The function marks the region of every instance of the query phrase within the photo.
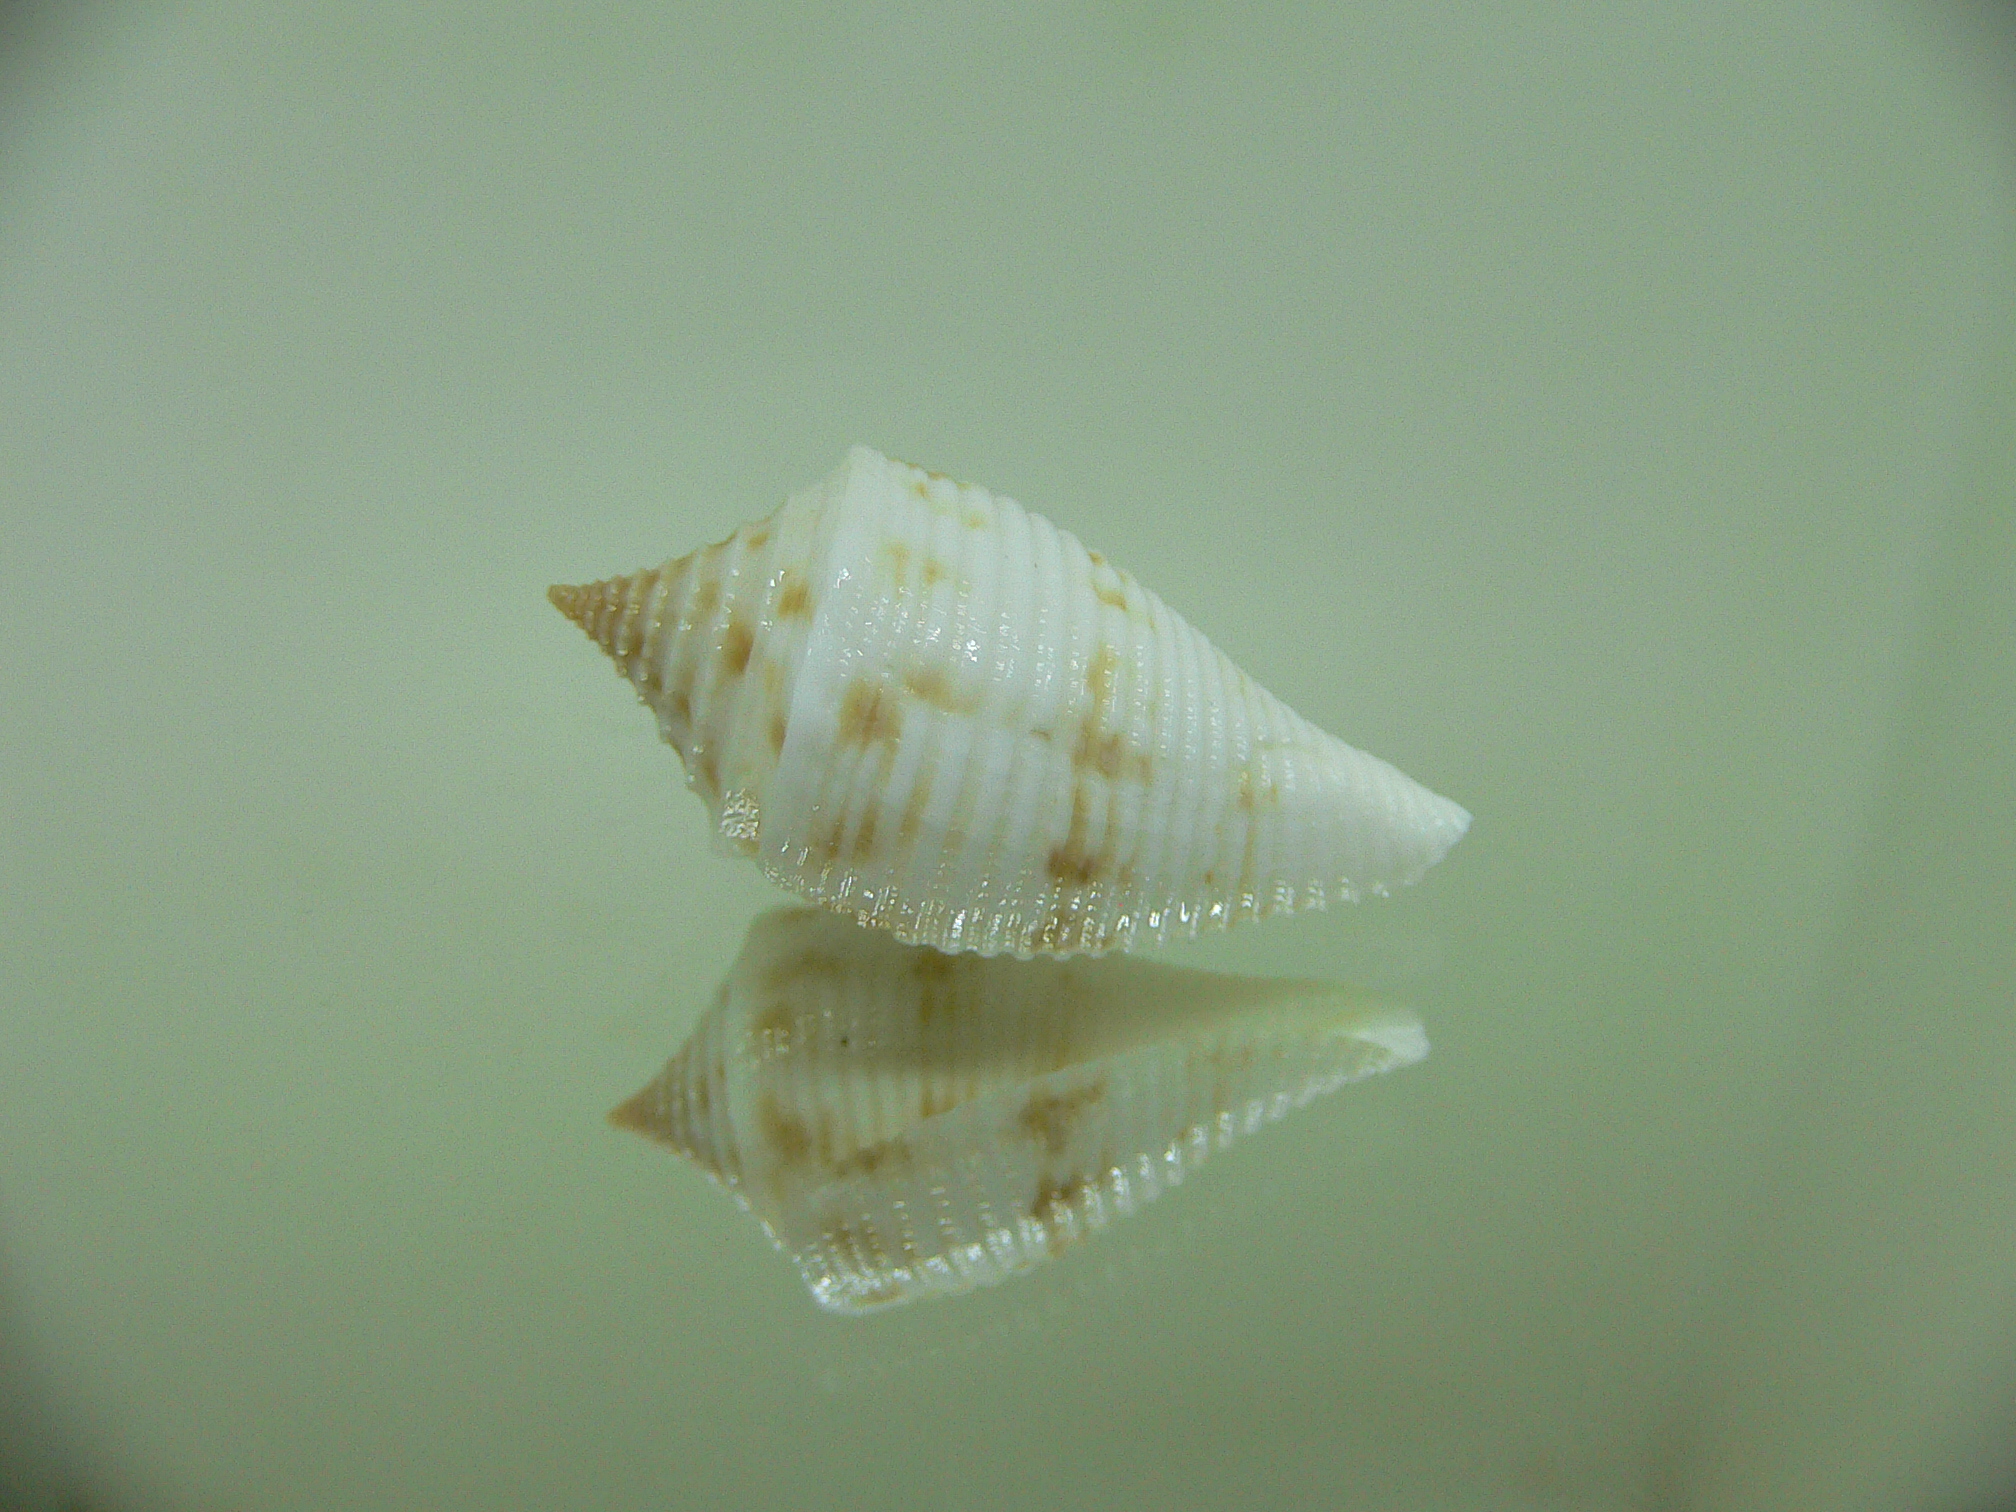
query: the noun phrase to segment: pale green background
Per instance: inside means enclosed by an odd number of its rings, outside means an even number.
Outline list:
[[[1411,1509],[1979,1506],[2016,1479],[2015,765],[2016,170],[2001,12],[1878,5],[585,7],[200,4],[11,12],[0,25],[0,1448],[19,1505],[213,1509],[1227,1506]],[[1407,896],[1166,951],[1177,962],[1365,980],[1415,1005],[1436,1047],[1425,1065],[1320,1103],[1089,1247],[997,1293],[860,1322],[821,1316],[755,1228],[693,1172],[600,1119],[676,1046],[771,889],[716,853],[650,722],[542,590],[690,550],[826,472],[855,440],[1011,493],[1130,568],[1293,705],[1471,807],[1473,835]]]

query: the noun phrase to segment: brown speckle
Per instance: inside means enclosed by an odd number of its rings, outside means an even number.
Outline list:
[[[909,547],[901,541],[892,540],[884,543],[883,552],[889,563],[891,572],[895,580],[900,584],[906,579],[909,567],[910,553]]]
[[[1146,784],[1152,777],[1153,759],[1149,752],[1133,748],[1124,731],[1108,728],[1115,700],[1115,676],[1121,663],[1118,654],[1110,646],[1100,645],[1087,667],[1086,684],[1091,703],[1084,716],[1073,756],[1074,766],[1081,772],[1095,772],[1110,782],[1125,775]]]
[[[738,616],[732,616],[721,641],[720,658],[724,672],[731,676],[740,676],[746,669],[753,647],[753,632]]]
[[[1073,754],[1073,764],[1081,769],[1094,770],[1109,780],[1116,779],[1122,771],[1125,748],[1123,737],[1117,732],[1100,733],[1095,723],[1088,719],[1082,728],[1079,742]]]
[[[903,680],[905,689],[922,702],[947,713],[968,714],[979,708],[979,697],[961,695],[954,688],[947,672],[939,666],[914,667],[906,672]]]
[[[1280,791],[1277,784],[1256,776],[1251,767],[1241,769],[1238,779],[1235,804],[1243,811],[1251,813],[1263,806],[1278,805],[1280,801]]]
[[[1030,1210],[1030,1217],[1045,1227],[1049,1251],[1053,1257],[1069,1245],[1072,1235],[1065,1229],[1075,1207],[1089,1185],[1083,1175],[1074,1175],[1065,1180],[1046,1179],[1040,1183]]]
[[[1124,611],[1128,610],[1129,602],[1123,590],[1095,581],[1093,590],[1096,598],[1101,602]]]
[[[952,957],[933,948],[925,947],[919,951],[913,959],[912,968],[915,975],[921,979],[929,981],[941,981],[953,975],[958,967]]]
[[[753,552],[762,549],[770,541],[770,532],[766,524],[752,529],[745,538],[745,548]]]
[[[836,1178],[856,1175],[869,1176],[885,1168],[902,1169],[910,1165],[914,1157],[907,1142],[898,1137],[863,1148],[835,1162],[831,1172]]]
[[[812,1135],[804,1122],[783,1106],[774,1093],[765,1091],[758,1100],[758,1116],[766,1143],[776,1154],[780,1164],[787,1167],[801,1165],[809,1158],[812,1148]]]
[[[751,1034],[758,1047],[770,1054],[780,1054],[790,1050],[797,1036],[800,1017],[795,1003],[789,996],[780,995],[772,998],[751,1023]]]
[[[802,575],[794,569],[786,569],[783,573],[776,608],[779,618],[809,617],[811,609],[808,585]]]
[[[1089,808],[1083,784],[1079,782],[1073,785],[1072,811],[1066,838],[1062,844],[1053,848],[1047,859],[1047,870],[1052,880],[1071,885],[1083,885],[1091,881],[1100,871],[1100,859],[1088,848]]]
[[[786,716],[781,712],[772,713],[768,729],[769,741],[773,752],[780,754],[784,746],[787,732]]]
[[[865,747],[876,742],[895,743],[901,732],[901,705],[882,686],[864,679],[856,679],[848,687],[843,697],[839,718],[838,733],[842,743]]]
[[[1103,1100],[1108,1089],[1104,1077],[1084,1085],[1059,1093],[1043,1092],[1033,1093],[1018,1117],[1018,1126],[1030,1138],[1041,1145],[1052,1158],[1061,1155],[1069,1141],[1073,1126],[1083,1113]]]
[[[936,556],[927,556],[922,565],[921,574],[923,583],[928,587],[949,577],[951,572]]]
[[[863,814],[850,851],[853,859],[858,862],[866,859],[874,853],[876,833],[876,810],[871,807]]]

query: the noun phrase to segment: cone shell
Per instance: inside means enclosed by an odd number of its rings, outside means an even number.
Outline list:
[[[726,842],[798,895],[912,942],[985,954],[1090,954],[1390,889],[1417,879],[1467,831],[1466,811],[1295,715],[1130,576],[1013,501],[856,447],[834,475],[718,545],[630,577],[550,590],[553,602],[603,647],[654,713]]]
[[[1054,1255],[1177,1183],[1212,1151],[1344,1083],[1419,1060],[1428,1048],[1418,1020],[1404,1010],[1372,1006],[1339,986],[1212,975],[1123,957],[1075,962],[990,960],[905,946],[812,909],[782,909],[757,920],[710,1010],[657,1078],[610,1114],[612,1121],[670,1145],[738,1196],[796,1262],[816,1301],[832,1311],[858,1312],[994,1283]]]

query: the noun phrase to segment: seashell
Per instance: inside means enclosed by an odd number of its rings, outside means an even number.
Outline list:
[[[1421,1060],[1428,1047],[1418,1018],[1327,984],[1224,976],[1118,956],[1097,960],[993,960],[904,945],[817,910],[787,907],[758,918],[709,1010],[659,1075],[610,1114],[611,1121],[674,1147],[736,1196],[795,1261],[811,1294],[827,1310],[854,1313],[992,1284],[1042,1262],[1178,1183],[1212,1152],[1344,1083]]]
[[[629,577],[549,590],[552,601],[603,648],[653,711],[727,844],[798,895],[911,942],[988,954],[1092,954],[1412,883],[1467,831],[1468,812],[1294,714],[1125,572],[1013,501],[856,447],[833,475],[717,545]]]

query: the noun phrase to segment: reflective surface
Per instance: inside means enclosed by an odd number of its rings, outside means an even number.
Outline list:
[[[612,1112],[611,1122],[668,1144],[733,1193],[795,1261],[815,1300],[833,1312],[860,1313],[1000,1282],[1070,1248],[1178,1184],[1216,1151],[1351,1081],[1418,1062],[1428,1049],[1419,1019],[1338,986],[1181,970],[1130,956],[1063,961],[948,956],[818,910],[784,909],[761,915],[692,1035],[651,1083]]]
[[[2010,1480],[2012,1115],[2010,648],[2012,197],[2005,40],[1975,12],[1877,8],[1392,10],[1168,7],[585,13],[201,6],[8,18],[0,70],[0,1234],[1,1491],[30,1506],[219,1508],[1254,1505],[1471,1508],[1983,1505]],[[773,890],[711,847],[673,756],[608,685],[543,593],[756,519],[857,440],[1011,493],[1129,569],[1311,720],[1463,801],[1476,827],[1407,894],[1155,953],[1157,966],[1351,982],[1420,1013],[1435,1051],[1218,1153],[1197,1184],[1003,1286],[859,1319],[828,1317],[720,1194],[605,1118],[691,1033]]]

